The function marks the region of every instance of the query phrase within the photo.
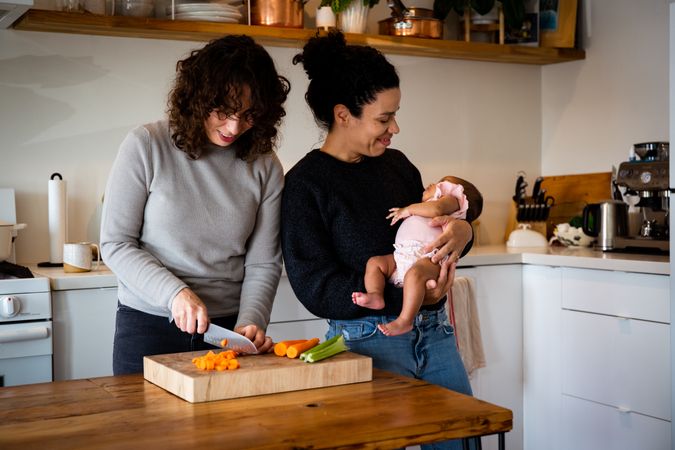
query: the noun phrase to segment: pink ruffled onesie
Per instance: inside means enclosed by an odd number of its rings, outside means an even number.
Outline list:
[[[438,251],[435,249],[427,254],[422,252],[423,247],[437,238],[444,230],[440,227],[429,225],[432,219],[413,215],[402,222],[397,232],[394,247],[394,256],[396,264],[396,269],[389,282],[402,287],[405,274],[416,261],[424,257],[430,257]],[[437,200],[442,197],[451,195],[458,199],[459,209],[450,216],[454,218],[464,219],[469,205],[462,185],[443,181],[437,183],[434,195],[428,201]]]

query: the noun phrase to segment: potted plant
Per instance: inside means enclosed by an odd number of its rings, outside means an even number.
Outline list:
[[[338,15],[339,27],[343,32],[350,33],[366,33],[367,17],[368,10],[378,3],[380,0],[321,0],[320,7],[330,7],[334,13]]]
[[[380,2],[378,0],[321,0],[320,7],[328,6],[337,14],[342,12],[353,2],[360,2],[366,7],[371,8]]]
[[[525,15],[525,0],[434,0],[434,18],[445,20],[450,11],[454,9],[461,17],[467,9],[473,9],[477,14],[484,15],[491,11],[497,2],[501,3],[504,16],[504,20],[507,26],[513,29],[517,29],[522,26]]]

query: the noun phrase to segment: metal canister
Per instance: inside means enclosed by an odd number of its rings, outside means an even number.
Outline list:
[[[304,2],[299,0],[250,0],[251,16],[251,25],[272,26],[276,27],[297,28],[304,28]]]

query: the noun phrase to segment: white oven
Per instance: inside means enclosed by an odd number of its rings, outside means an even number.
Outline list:
[[[14,278],[10,275],[0,273],[0,386],[11,386],[52,381],[52,356],[53,352],[51,300],[49,279],[44,277],[30,278]]]

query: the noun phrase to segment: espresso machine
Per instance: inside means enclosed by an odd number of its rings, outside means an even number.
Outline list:
[[[616,185],[624,188],[623,199],[629,206],[628,221],[625,236],[615,236],[613,250],[638,250],[669,251],[669,142],[646,142],[633,145],[634,155],[629,160],[620,164],[615,181]]]

